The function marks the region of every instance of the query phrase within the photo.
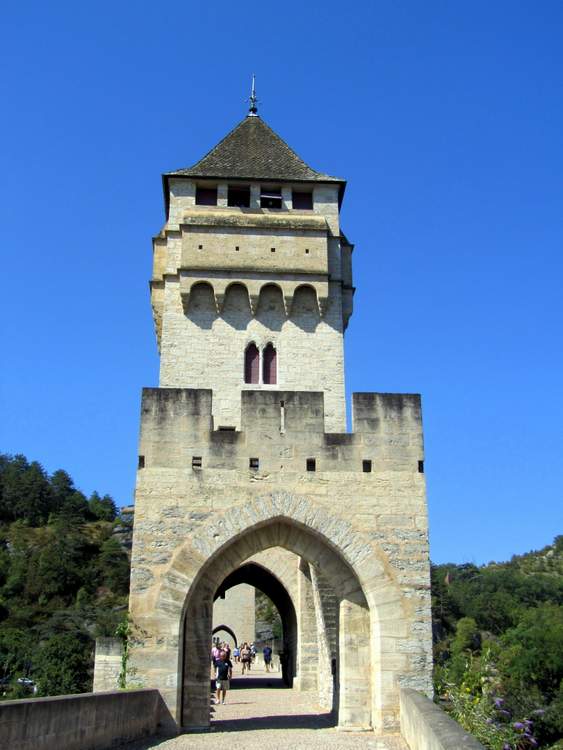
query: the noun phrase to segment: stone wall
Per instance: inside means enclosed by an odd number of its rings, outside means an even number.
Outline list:
[[[95,657],[93,687],[93,692],[96,693],[119,689],[118,680],[122,665],[121,663],[123,650],[122,643],[118,638],[96,638]]]
[[[215,427],[232,426],[241,429],[241,390],[266,390],[322,391],[325,395],[325,421],[327,431],[344,431],[345,425],[344,358],[341,302],[337,285],[331,285],[331,304],[324,317],[320,317],[316,298],[310,290],[302,289],[293,298],[290,315],[286,313],[281,292],[275,287],[268,287],[262,291],[255,315],[250,310],[247,291],[239,286],[229,287],[221,314],[216,311],[216,304],[210,287],[200,286],[191,296],[187,314],[182,303],[179,280],[167,279],[164,291],[164,310],[161,355],[160,383],[162,387],[210,388],[213,392],[213,414]],[[246,348],[253,341],[260,351],[270,342],[277,350],[277,386],[244,384],[244,356]]]
[[[463,728],[427,697],[411,689],[402,688],[400,692],[401,722],[401,733],[409,746],[410,750],[484,750],[484,746],[468,733]]]
[[[213,606],[213,633],[219,626],[225,626],[233,632],[239,646],[244,642],[252,643],[255,639],[255,587],[245,584],[239,584],[226,591],[224,597],[216,599]],[[222,629],[217,635],[220,639],[229,641],[234,648],[235,641]]]
[[[350,563],[368,598],[372,620],[371,631],[362,623],[356,632],[372,639],[370,653],[374,654],[373,718],[380,728],[397,728],[400,684],[432,694],[429,565],[420,399],[417,395],[353,394],[353,434],[324,432],[324,400],[322,392],[243,391],[240,432],[213,431],[211,390],[163,389],[144,390],[140,447],[144,467],[138,471],[137,481],[130,612],[146,636],[135,656],[138,675],[148,685],[158,685],[180,721],[178,657],[183,626],[181,618],[186,597],[201,575],[210,592],[209,576],[218,572],[205,566],[210,554],[207,545],[241,543],[246,529],[278,520],[305,524],[326,547],[313,550],[311,542],[298,549],[299,525],[293,537],[268,536],[266,525],[258,543],[237,560],[244,560],[271,547],[283,546],[326,574],[326,557],[330,548],[348,561],[353,537],[357,534],[365,557],[361,565]],[[350,607],[339,615],[353,625],[362,618]],[[250,457],[259,458],[259,469],[249,469]],[[202,619],[198,638],[208,638],[205,624]],[[354,688],[345,696],[353,709]],[[315,459],[314,470],[308,470],[307,459]],[[337,597],[343,596],[339,578],[338,582]],[[191,572],[180,573],[176,565]],[[283,401],[283,430],[280,410]],[[322,519],[322,532],[316,530]]]
[[[175,726],[158,690],[143,690],[74,695],[0,702],[0,747],[6,749],[31,750],[107,750],[120,744],[153,735],[175,733]]]

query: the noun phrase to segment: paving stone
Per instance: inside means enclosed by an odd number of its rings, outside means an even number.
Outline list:
[[[270,679],[262,670],[257,670],[249,677],[240,677],[240,667],[235,664],[235,676],[232,681],[226,704],[213,706],[212,730],[208,732],[184,734],[171,739],[156,738],[123,746],[119,750],[204,750],[221,747],[231,750],[325,750],[347,750],[351,748],[371,750],[409,750],[404,741],[399,735],[378,736],[371,732],[339,732],[334,726],[334,717],[314,703],[314,694],[284,688],[279,678]]]

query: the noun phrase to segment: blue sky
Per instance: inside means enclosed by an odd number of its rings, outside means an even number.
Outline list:
[[[559,2],[290,2],[283,3],[104,3],[22,2],[3,9],[1,138],[3,242],[1,450],[39,460],[49,472],[64,467],[83,491],[110,492],[121,506],[132,502],[141,387],[158,383],[158,362],[148,295],[152,237],[164,223],[160,173],[194,163],[244,116],[251,72],[256,72],[261,116],[313,167],[348,179],[342,226],[354,244],[355,306],[346,341],[347,389],[423,393],[432,560],[484,562],[541,547],[563,530],[563,363],[562,262],[563,4]]]

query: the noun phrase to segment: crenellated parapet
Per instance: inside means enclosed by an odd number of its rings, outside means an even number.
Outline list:
[[[325,433],[324,416],[324,394],[319,392],[265,391],[244,391],[241,395],[241,430],[213,429],[212,390],[198,389],[152,388],[143,391],[140,451],[144,468],[168,468],[181,469],[198,474],[223,470],[242,472],[246,476],[279,473],[329,477],[332,472],[349,472],[375,475],[390,471],[404,471],[414,474],[422,474],[424,461],[420,396],[416,394],[353,393],[353,431],[349,433]]]

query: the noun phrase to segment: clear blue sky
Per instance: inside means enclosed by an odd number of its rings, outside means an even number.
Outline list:
[[[160,173],[194,163],[244,116],[251,72],[256,72],[261,115],[312,167],[349,179],[343,210],[343,229],[355,244],[354,267],[357,292],[346,344],[348,389],[423,393],[432,560],[485,562],[543,546],[563,530],[563,304],[563,2],[292,2],[282,3],[20,2],[3,8],[1,153],[2,263],[2,403],[0,449],[41,461],[48,471],[65,468],[84,492],[110,492],[121,506],[132,502],[141,387],[158,383],[158,363],[148,295],[152,236],[164,223]]]

